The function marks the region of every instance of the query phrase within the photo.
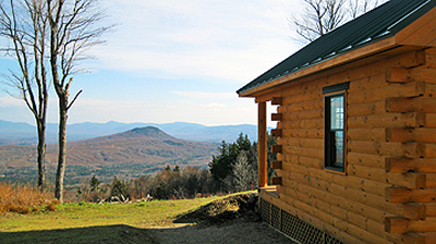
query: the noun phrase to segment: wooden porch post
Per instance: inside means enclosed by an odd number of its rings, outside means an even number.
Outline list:
[[[266,102],[259,102],[258,105],[258,186],[263,187],[267,186],[267,129]]]

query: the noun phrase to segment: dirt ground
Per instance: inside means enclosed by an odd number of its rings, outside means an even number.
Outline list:
[[[259,216],[254,212],[256,205],[257,197],[253,194],[246,194],[231,197],[216,201],[192,212],[179,217],[174,223],[199,223],[196,225],[186,226],[181,228],[161,229],[150,230],[150,234],[157,243],[167,244],[174,243],[222,243],[229,244],[252,243],[267,244],[282,243],[297,244],[284,235],[272,228],[261,220]]]
[[[259,216],[254,211],[256,206],[257,198],[256,194],[244,194],[229,197],[215,201],[198,209],[177,217],[174,222],[168,223],[171,228],[167,227],[149,228],[145,229],[132,227],[127,225],[122,225],[96,226],[83,228],[19,232],[0,232],[0,243],[11,244],[31,244],[35,243],[54,244],[101,244],[99,243],[110,244],[126,243],[133,244],[149,244],[206,243],[235,244],[246,243],[273,244],[277,243],[290,244],[296,244],[284,235],[272,228],[261,220]]]
[[[272,228],[264,222],[259,222],[247,221],[243,219],[239,219],[237,220],[233,220],[223,224],[208,226],[190,226],[177,229],[163,229],[151,230],[151,234],[157,243],[165,244],[176,243],[210,243],[233,244],[249,243],[268,244],[282,243],[285,244],[295,244],[297,243],[292,241],[281,233]]]

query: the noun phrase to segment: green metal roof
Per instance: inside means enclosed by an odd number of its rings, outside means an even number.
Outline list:
[[[436,6],[436,0],[392,0],[369,12],[320,37],[269,70],[238,90],[238,94],[268,83],[274,80],[323,62],[330,59],[359,48],[363,46],[371,44],[395,35],[403,29],[432,9]]]

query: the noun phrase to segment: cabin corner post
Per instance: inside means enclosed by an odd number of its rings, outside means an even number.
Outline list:
[[[259,102],[258,105],[258,186],[263,187],[267,186],[267,129],[266,102]]]

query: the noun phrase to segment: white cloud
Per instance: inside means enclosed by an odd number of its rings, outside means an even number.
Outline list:
[[[185,75],[215,77],[229,79],[241,83],[247,82],[288,56],[297,48],[291,41],[291,31],[289,27],[287,18],[296,8],[296,1],[276,0],[254,2],[247,0],[235,1],[201,0],[179,1],[175,0],[157,1],[136,1],[106,0],[105,4],[111,17],[111,21],[120,23],[115,32],[107,35],[108,45],[93,50],[99,58],[101,65],[108,68],[132,72],[142,75],[151,76],[164,73],[176,75]]]
[[[201,104],[200,106],[207,109],[218,110],[226,108],[228,108],[228,106],[224,104],[214,103],[211,103],[207,104]]]
[[[225,93],[215,93],[209,92],[191,91],[171,91],[172,93],[186,97],[196,99],[230,99],[235,98],[237,97],[236,93],[227,92]]]
[[[85,92],[76,102],[69,113],[69,123],[84,122],[105,122],[113,120],[123,122],[155,122],[159,123],[181,121],[200,123],[208,125],[223,124],[256,123],[257,108],[252,99],[242,99],[237,97],[235,90],[258,76],[294,52],[298,48],[292,41],[292,33],[288,24],[288,16],[299,9],[298,0],[183,0],[163,0],[155,1],[133,0],[105,0],[100,2],[110,17],[107,21],[112,24],[119,24],[114,31],[102,37],[108,41],[106,45],[93,48],[90,54],[96,56],[97,60],[84,63],[89,70],[102,70],[94,75],[80,77],[81,83],[73,83],[74,89],[84,88]],[[33,122],[32,116],[22,101],[4,97],[0,95],[0,119]],[[50,108],[48,122],[57,122],[57,100],[54,94],[50,101]],[[164,80],[166,88],[161,84],[149,85]]]
[[[24,105],[24,101],[21,99],[16,98],[9,96],[5,97],[0,97],[0,107],[18,106],[22,106]]]

